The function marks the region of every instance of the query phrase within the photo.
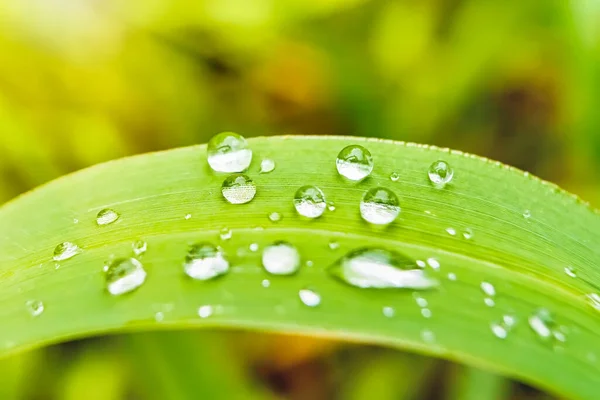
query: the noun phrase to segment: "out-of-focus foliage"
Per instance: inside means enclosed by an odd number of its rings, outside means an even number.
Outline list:
[[[326,134],[372,136],[448,146],[498,159],[551,180],[599,205],[598,174],[600,160],[600,2],[592,0],[483,1],[479,0],[206,0],[191,2],[179,0],[80,0],[4,0],[0,4],[0,203],[63,174],[100,162],[132,154],[204,142],[217,131],[232,130],[248,136],[279,134]],[[394,369],[408,372],[411,381],[439,378],[448,367],[400,354],[342,348],[329,342],[238,334],[226,342],[242,354],[248,370],[284,396],[292,398],[331,398],[333,392],[352,400],[358,393],[381,392],[381,398],[417,398],[406,382],[378,382]],[[139,349],[155,339],[164,344],[166,339],[149,336],[134,350],[111,338],[43,350],[2,361],[0,398],[73,399],[98,391],[97,399],[122,399],[144,388],[142,377],[158,373],[151,362],[141,362],[149,370],[139,373]],[[243,381],[238,371],[226,368],[243,390],[263,390]],[[520,390],[516,395],[534,398],[538,395]],[[372,375],[370,366],[389,373]]]

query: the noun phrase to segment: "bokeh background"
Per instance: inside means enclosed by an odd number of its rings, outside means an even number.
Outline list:
[[[219,0],[0,0],[0,204],[30,189],[72,171],[123,156],[206,142],[215,133],[230,129],[248,137],[285,134],[362,135],[446,146],[496,159],[549,179],[596,205],[600,204],[600,0]],[[498,398],[547,399],[547,394],[473,369],[392,350],[305,338],[238,332],[165,332],[104,337],[58,345],[0,361],[0,399],[222,399],[480,399],[472,383],[498,386]]]

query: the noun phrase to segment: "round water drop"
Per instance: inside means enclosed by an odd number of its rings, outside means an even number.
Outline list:
[[[328,245],[328,247],[332,250],[337,250],[340,246],[338,242],[334,240],[331,240]]]
[[[570,266],[568,266],[564,268],[564,273],[573,278],[576,278],[577,276],[576,272],[574,268]]]
[[[155,315],[155,321],[158,322],[162,322],[164,319],[164,313],[162,312],[156,312]]]
[[[326,269],[329,274],[347,284],[361,288],[397,288],[420,289],[429,289],[437,285],[437,281],[429,277],[426,271],[417,267],[414,261],[399,253],[379,248],[362,248],[349,252]]]
[[[96,219],[97,225],[102,226],[108,225],[114,222],[119,218],[119,214],[115,211],[111,209],[102,209],[102,210],[98,212]]]
[[[455,229],[451,227],[450,227],[446,229],[446,231],[449,235],[453,236],[457,235],[455,234],[457,233]]]
[[[36,317],[40,315],[44,312],[44,305],[42,301],[36,300],[28,300],[25,305],[27,310],[32,317]]]
[[[268,173],[272,172],[275,168],[275,163],[273,160],[269,159],[263,159],[261,162],[260,169],[260,173]]]
[[[491,283],[483,281],[480,286],[485,295],[492,297],[495,296],[496,293],[495,288]]]
[[[387,306],[386,306],[382,308],[382,312],[384,316],[390,318],[394,317],[395,313],[395,312],[394,308]]]
[[[184,266],[184,270],[187,275],[194,279],[201,280],[209,280],[215,278],[228,272],[230,265],[226,255],[221,248],[215,246],[209,243],[200,243],[192,245],[185,258]]]
[[[254,197],[257,191],[255,183],[247,176],[243,174],[232,174],[223,181],[222,188],[222,195],[230,204],[244,204],[250,202]]]
[[[309,218],[319,218],[324,212],[327,205],[324,194],[318,187],[309,185],[299,188],[296,192],[294,198],[294,206],[297,212],[302,216]]]
[[[360,212],[363,219],[371,224],[380,225],[385,225],[389,224],[395,220],[401,211],[398,198],[391,190],[381,187],[377,187],[369,190],[365,193],[360,203]]]
[[[543,340],[547,340],[551,338],[555,323],[554,319],[550,311],[544,308],[541,308],[536,310],[529,316],[528,321],[530,327],[539,338]]]
[[[245,171],[250,165],[252,158],[252,152],[245,138],[237,133],[229,132],[223,132],[212,137],[207,146],[207,159],[210,166],[215,172],[232,173]]]
[[[416,265],[420,268],[425,268],[427,264],[426,263],[425,261],[421,260],[416,260]]]
[[[305,305],[309,307],[317,307],[321,302],[321,295],[313,289],[309,288],[304,288],[298,292],[301,302]]]
[[[332,212],[335,211],[336,207],[334,202],[333,201],[329,201],[327,204],[327,209]]]
[[[440,188],[444,186],[450,182],[453,178],[454,172],[448,163],[442,160],[439,160],[433,163],[432,163],[428,171],[428,175],[429,179],[433,185]]]
[[[221,240],[227,240],[231,239],[232,235],[232,230],[226,227],[225,227],[223,228],[222,228],[219,235]]]
[[[252,252],[254,252],[258,251],[259,247],[258,243],[251,243],[249,246],[249,250]]]
[[[81,249],[75,244],[71,242],[64,242],[57,245],[54,250],[53,257],[54,261],[61,261],[69,259],[75,256],[81,252]]]
[[[272,222],[279,222],[282,218],[281,214],[277,212],[271,212],[273,213],[269,214],[269,220]]]
[[[145,281],[147,275],[141,263],[136,258],[120,258],[115,260],[109,265],[105,275],[107,288],[110,294],[115,295],[121,295],[133,291],[142,285]]]
[[[336,166],[339,174],[350,180],[359,181],[369,176],[373,169],[373,158],[370,152],[365,148],[359,145],[350,145],[341,150],[336,159]]]
[[[494,335],[495,336],[500,339],[504,339],[506,338],[508,333],[505,327],[502,325],[498,323],[493,323],[489,325]]]
[[[427,263],[431,268],[435,270],[439,270],[440,266],[440,264],[438,260],[432,257],[427,259]]]
[[[435,335],[432,331],[428,330],[422,330],[421,333],[421,338],[424,342],[429,343],[434,343],[435,341]]]
[[[424,298],[419,296],[415,296],[415,300],[418,306],[422,308],[424,308],[428,306],[428,301]]]
[[[452,281],[456,281],[457,279],[457,277],[455,273],[448,273],[447,278],[448,276],[448,279]]]
[[[198,308],[198,316],[203,319],[212,316],[214,311],[212,306],[210,305],[204,305]]]
[[[390,179],[392,182],[396,182],[398,181],[400,177],[399,173],[395,172],[392,172],[390,175]]]
[[[531,218],[531,211],[529,210],[525,210],[522,215],[523,215],[524,218],[527,219]]]
[[[267,279],[263,279],[261,283],[264,288],[266,288],[270,287],[271,282]]]
[[[190,214],[186,214],[184,218],[187,220],[191,219],[192,217],[192,215]]]
[[[138,256],[143,255],[147,250],[147,243],[142,240],[138,240],[132,243],[132,249],[135,255]]]
[[[297,249],[292,245],[286,242],[280,241],[281,242],[276,242],[266,247],[263,252],[262,257],[262,263],[266,271],[275,275],[289,275],[297,272],[300,266],[300,255]]]
[[[467,228],[463,230],[462,234],[464,239],[469,240],[473,237],[473,231],[469,228]]]
[[[504,324],[505,325],[510,328],[512,328],[516,323],[516,319],[514,316],[510,315],[506,314],[508,315],[503,315],[502,320]]]
[[[423,308],[422,310],[421,308],[421,313],[424,318],[431,318],[432,314],[431,310],[427,308]]]
[[[491,298],[487,297],[483,299],[486,306],[490,307],[494,307],[495,305],[495,301]]]

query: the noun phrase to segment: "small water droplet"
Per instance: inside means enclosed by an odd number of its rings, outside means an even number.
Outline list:
[[[528,318],[529,325],[536,335],[543,340],[547,340],[551,338],[555,323],[554,319],[550,311],[544,308],[536,309]]]
[[[261,283],[264,288],[266,288],[270,287],[271,282],[267,279],[263,279]]]
[[[64,242],[57,245],[54,250],[53,257],[54,261],[61,261],[69,259],[75,256],[81,252],[81,249],[75,244],[71,242]]]
[[[419,296],[415,296],[415,300],[417,304],[419,307],[423,308],[428,306],[428,301],[424,298]]]
[[[260,173],[268,173],[272,172],[275,168],[275,162],[270,159],[266,158],[261,161],[260,168]]]
[[[185,217],[186,220],[188,220],[192,218],[192,214],[186,214]]]
[[[600,295],[599,295],[596,293],[590,293],[586,295],[590,303],[595,309],[600,310]]]
[[[531,218],[531,211],[527,209],[527,210],[524,211],[523,214],[522,214],[525,219],[527,219]]]
[[[102,209],[102,210],[98,212],[96,219],[97,225],[102,226],[108,225],[114,222],[119,218],[119,214],[115,211],[111,209]]]
[[[450,182],[453,178],[454,172],[448,163],[442,160],[439,160],[433,163],[432,163],[428,171],[428,175],[429,179],[434,186],[439,187],[443,187]]]
[[[426,329],[421,331],[421,337],[424,342],[429,343],[434,343],[436,339],[435,336],[435,334],[431,331]]]
[[[339,249],[340,246],[338,242],[334,240],[331,240],[328,245],[328,246],[331,250],[335,250]]]
[[[350,180],[359,181],[364,179],[369,176],[373,169],[374,164],[372,155],[367,149],[359,145],[350,145],[341,150],[336,159],[336,166],[339,174]]]
[[[447,230],[446,231],[449,235],[454,236],[455,236],[457,232],[456,231],[454,228],[450,227],[445,229]]]
[[[199,243],[191,246],[185,258],[184,266],[184,270],[187,275],[194,279],[201,280],[207,280],[212,279],[227,273],[230,265],[226,255],[222,249],[209,243]]]
[[[568,266],[564,268],[564,273],[573,278],[575,278],[577,275],[574,268],[570,266]]]
[[[147,243],[142,240],[138,240],[132,243],[132,249],[135,255],[138,256],[143,255],[147,250]]]
[[[429,289],[437,285],[437,281],[428,277],[426,271],[417,267],[414,261],[399,253],[379,248],[362,248],[350,252],[338,260],[327,269],[328,273],[346,283],[361,288],[394,288]]]
[[[237,133],[229,132],[222,132],[212,137],[208,143],[207,148],[207,160],[210,167],[216,172],[233,173],[245,171],[250,165],[252,158],[252,152],[245,138]]]
[[[389,177],[392,182],[396,182],[398,181],[400,177],[399,173],[395,172],[392,172]]]
[[[336,210],[336,207],[334,202],[333,201],[329,201],[327,204],[327,206],[328,210],[332,212]]]
[[[508,333],[505,327],[502,325],[498,323],[492,323],[491,322],[490,327],[494,335],[495,336],[500,339],[504,339],[506,338]]]
[[[369,190],[365,193],[360,203],[360,212],[363,219],[372,224],[381,225],[385,225],[389,224],[395,220],[399,214],[401,210],[398,198],[391,190],[381,187],[377,187]]]
[[[495,288],[491,283],[483,281],[484,282],[481,282],[480,286],[485,295],[492,297],[495,296],[496,292]]]
[[[382,308],[383,315],[386,317],[390,318],[394,317],[395,313],[395,312],[394,308],[387,306],[386,306]]]
[[[495,305],[495,301],[491,298],[487,297],[483,299],[486,306],[490,307],[494,307]]]
[[[301,215],[308,218],[318,218],[323,214],[326,208],[326,202],[324,193],[317,187],[308,185],[300,188],[296,191],[294,198],[294,206],[297,212]]]
[[[473,233],[472,229],[468,228],[467,228],[463,230],[462,234],[464,239],[469,240],[473,237]]]
[[[507,314],[508,315],[503,315],[502,319],[504,324],[508,327],[513,327],[516,323],[517,321],[515,317]]]
[[[32,317],[36,317],[42,314],[43,313],[45,308],[43,302],[38,300],[30,300],[26,302],[26,308],[29,313]]]
[[[258,243],[251,243],[249,246],[249,250],[252,252],[254,252],[258,251],[259,247]]]
[[[156,312],[155,314],[155,318],[154,318],[156,322],[162,322],[164,319],[164,313],[162,312]]]
[[[321,295],[313,289],[309,288],[305,288],[300,290],[298,294],[300,299],[303,304],[309,307],[317,307],[321,302]]]
[[[78,224],[79,223],[79,219],[75,218],[74,217],[73,222],[74,224]]]
[[[244,204],[250,202],[255,196],[257,189],[255,184],[247,175],[241,174],[232,174],[223,181],[221,190],[224,198],[231,204]]]
[[[263,251],[262,258],[262,263],[266,271],[272,274],[279,275],[289,275],[297,272],[300,266],[300,255],[297,249],[292,245],[286,242],[280,241],[267,246]]]
[[[221,229],[220,232],[219,236],[221,240],[228,240],[232,238],[232,234],[233,234],[232,230],[226,227],[225,227]]]
[[[209,305],[204,305],[198,308],[198,316],[201,318],[207,318],[211,316],[212,316],[214,311],[213,306]]]
[[[277,212],[272,212],[268,217],[271,222],[279,222],[282,218],[281,214]]]
[[[107,289],[111,295],[121,295],[133,291],[142,285],[145,281],[147,275],[141,263],[136,258],[119,258],[110,263],[105,274]]]
[[[306,266],[310,268],[311,267],[313,267],[314,263],[312,260],[307,260],[305,263]]]
[[[427,259],[427,263],[432,269],[437,270],[441,269],[440,268],[440,264],[438,260],[434,258],[429,258]]]
[[[447,278],[448,276],[448,279],[452,281],[456,281],[457,279],[457,277],[455,273],[448,273]]]
[[[421,311],[422,316],[425,318],[431,318],[432,314],[431,310],[427,308],[422,308]]]

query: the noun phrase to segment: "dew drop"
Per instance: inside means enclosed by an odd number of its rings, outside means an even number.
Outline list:
[[[214,311],[213,306],[209,305],[204,305],[198,308],[198,316],[203,319],[212,316]]]
[[[422,308],[421,311],[422,316],[425,318],[431,318],[432,314],[431,310],[427,308]]]
[[[508,333],[505,327],[502,325],[498,323],[493,323],[489,325],[494,335],[495,336],[500,339],[504,339],[506,338]]]
[[[483,299],[486,306],[490,307],[494,307],[495,305],[495,301],[491,298],[487,297]]]
[[[321,302],[321,295],[313,289],[309,288],[305,288],[300,290],[298,294],[300,299],[303,304],[309,307],[317,307]]]
[[[328,210],[332,212],[335,211],[336,207],[334,202],[333,201],[329,201],[327,204],[327,206]]]
[[[590,293],[586,295],[590,303],[595,309],[600,310],[600,295],[599,295],[596,293]]]
[[[229,271],[230,264],[226,255],[222,249],[209,243],[202,242],[192,245],[190,249],[186,255],[183,267],[186,274],[194,279],[201,280],[209,280],[225,274]]]
[[[421,260],[416,260],[416,265],[420,268],[425,268],[427,264],[426,263],[425,261]]]
[[[223,182],[221,190],[224,198],[231,204],[244,204],[250,202],[254,197],[257,191],[255,183],[247,176],[243,174],[233,174],[226,178]]]
[[[54,250],[53,257],[54,261],[61,261],[69,259],[75,256],[81,252],[81,249],[75,244],[71,242],[64,242],[57,245]]]
[[[365,193],[360,203],[360,212],[363,219],[371,224],[380,225],[385,225],[389,224],[395,220],[399,214],[401,210],[398,198],[391,190],[381,187],[377,187],[369,190]]]
[[[463,230],[462,234],[464,239],[469,240],[473,237],[473,231],[469,228],[467,228]]]
[[[115,211],[111,209],[102,209],[102,210],[98,212],[96,219],[97,225],[102,226],[108,225],[114,222],[119,218],[119,214]]]
[[[394,317],[395,313],[395,309],[389,306],[386,306],[382,308],[382,312],[385,317],[390,318]]]
[[[457,279],[457,277],[455,273],[448,273],[447,278],[448,276],[448,279],[452,281],[456,281]]]
[[[289,275],[297,272],[300,266],[300,255],[297,249],[292,245],[283,241],[279,241],[268,246],[263,250],[262,259],[262,263],[266,271],[275,275]]]
[[[314,263],[312,260],[307,260],[305,263],[306,267],[313,267]]]
[[[111,295],[121,295],[132,291],[138,288],[144,283],[147,274],[142,265],[136,258],[119,258],[110,263],[105,274],[107,289]]]
[[[272,172],[275,168],[275,162],[270,159],[266,158],[261,161],[260,168],[260,173],[268,173]]]
[[[363,288],[397,288],[420,289],[428,289],[437,285],[437,281],[428,277],[426,271],[417,267],[414,261],[399,253],[379,248],[362,248],[350,252],[327,268],[327,272],[334,277],[352,286]]]
[[[265,288],[271,287],[270,286],[271,282],[267,279],[263,279],[261,283],[261,285]]]
[[[281,214],[277,212],[272,212],[268,217],[271,222],[279,222],[282,218]]]
[[[492,297],[495,296],[496,293],[495,288],[491,283],[483,281],[484,282],[481,282],[480,286],[485,295]]]
[[[208,143],[207,148],[207,159],[209,165],[215,172],[232,173],[245,171],[250,165],[252,158],[252,152],[245,138],[237,133],[229,132],[222,132],[212,137]]]
[[[185,217],[186,221],[187,220],[191,219],[192,215],[193,214],[186,214]]]
[[[573,278],[576,278],[577,276],[577,275],[574,268],[570,266],[568,266],[564,268],[564,273]]]
[[[432,269],[437,270],[441,269],[440,268],[440,264],[438,260],[434,258],[429,258],[427,259],[427,263]]]
[[[334,240],[331,240],[328,245],[329,249],[334,250],[340,249],[339,248],[340,246],[338,242]]]
[[[303,186],[296,191],[294,198],[294,206],[297,212],[302,216],[309,218],[318,218],[323,214],[327,206],[324,193],[317,187],[308,185],[310,186]]]
[[[516,319],[514,316],[506,314],[507,315],[503,315],[502,320],[505,325],[510,328],[512,328],[516,323]]]
[[[417,304],[419,307],[423,308],[428,306],[428,301],[424,298],[419,296],[415,296],[415,300]]]
[[[232,230],[226,227],[225,227],[221,229],[220,232],[219,236],[221,240],[227,240],[231,239],[233,234]]]
[[[45,308],[43,302],[38,300],[28,300],[25,305],[27,310],[32,317],[37,317],[41,315],[44,311]]]
[[[450,227],[445,229],[447,230],[446,231],[449,235],[454,236],[455,236],[457,232],[456,231],[454,228]]]
[[[434,186],[439,187],[443,187],[450,182],[453,178],[454,172],[448,163],[442,160],[439,160],[433,163],[432,163],[428,171],[428,175],[429,179]]]
[[[156,322],[162,322],[164,319],[164,313],[162,312],[156,312],[154,318]]]
[[[367,149],[359,145],[350,145],[341,150],[336,159],[336,166],[339,174],[350,180],[359,181],[364,179],[369,176],[373,169],[374,164],[372,155]]]
[[[392,182],[396,182],[398,181],[400,177],[399,173],[395,172],[392,172],[389,177]]]
[[[132,243],[132,249],[135,255],[138,256],[143,255],[147,250],[147,243],[142,240],[138,240]]]
[[[426,329],[421,331],[421,338],[424,342],[429,343],[434,343],[436,339],[435,336],[435,334],[431,331]]]
[[[551,338],[553,329],[555,325],[554,319],[550,311],[544,308],[536,309],[528,318],[529,325],[536,335],[543,340],[547,340]]]
[[[79,219],[75,218],[74,217],[73,222],[74,224],[78,224],[79,223]]]
[[[252,252],[254,252],[258,251],[259,247],[258,243],[251,243],[249,246],[249,250]]]
[[[522,214],[525,219],[527,219],[531,218],[531,211],[527,209],[527,210],[524,211],[523,214]]]

